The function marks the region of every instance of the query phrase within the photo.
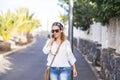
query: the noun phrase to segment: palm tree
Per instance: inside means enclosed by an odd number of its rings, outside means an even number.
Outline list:
[[[29,14],[29,10],[25,8],[21,8],[17,10],[17,14],[18,20],[17,19],[18,24],[17,25],[18,29],[17,30],[19,34],[20,32],[21,36],[21,41],[25,42],[25,44],[28,40],[28,43],[30,39],[27,38],[29,38],[28,35],[30,35],[32,31],[40,25],[40,21],[35,19],[33,19],[34,14]]]
[[[10,50],[10,43],[8,42],[13,36],[18,37],[19,40],[24,43],[26,43],[31,39],[27,39],[30,37],[28,35],[32,34],[32,31],[39,26],[40,26],[40,21],[36,19],[33,19],[33,15],[35,14],[29,14],[29,10],[25,8],[21,8],[17,10],[15,15],[14,13],[12,13],[9,9],[5,15],[0,15],[0,36],[2,37],[3,41],[3,42],[5,46],[8,45],[8,50]],[[7,49],[6,47],[5,49]]]
[[[5,46],[6,47],[2,49],[9,50],[10,50],[10,43],[8,41],[11,37],[13,29],[14,25],[13,27],[14,23],[14,15],[16,15],[12,13],[8,10],[6,14],[5,15],[1,15],[0,18],[0,36],[1,36],[3,40],[3,44],[1,44]]]

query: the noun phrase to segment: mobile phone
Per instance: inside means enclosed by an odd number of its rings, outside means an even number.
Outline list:
[[[54,38],[54,34],[52,34],[52,38]]]

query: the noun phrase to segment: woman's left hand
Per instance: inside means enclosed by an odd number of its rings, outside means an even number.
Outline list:
[[[73,77],[77,77],[77,71],[76,66],[77,65],[73,64]]]
[[[76,77],[77,77],[77,70],[75,69],[73,69],[73,76]]]

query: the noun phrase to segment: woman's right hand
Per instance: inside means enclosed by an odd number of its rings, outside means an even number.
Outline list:
[[[51,34],[50,37],[51,42],[53,42],[55,40],[54,35],[55,34]]]
[[[54,34],[50,34],[50,40],[48,46],[51,46],[55,40],[55,39],[53,35]]]

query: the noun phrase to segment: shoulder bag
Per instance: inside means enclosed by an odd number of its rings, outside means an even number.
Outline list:
[[[50,69],[55,58],[59,50],[61,43],[58,47],[56,52],[52,60],[50,65],[45,71],[45,80],[50,80]]]

